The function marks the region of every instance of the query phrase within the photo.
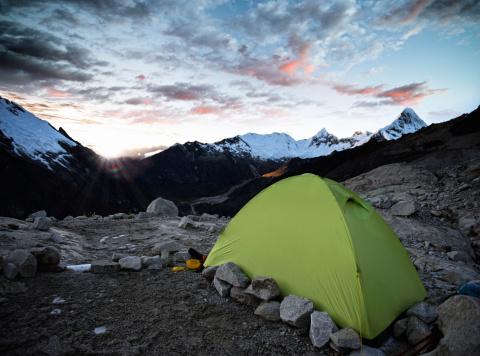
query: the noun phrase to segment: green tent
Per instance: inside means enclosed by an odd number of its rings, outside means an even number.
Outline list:
[[[394,319],[415,303],[424,300],[426,292],[406,250],[392,230],[375,210],[360,197],[345,187],[331,180],[311,174],[304,174],[279,181],[261,192],[242,208],[222,233],[205,262],[205,266],[213,266],[228,262],[235,262],[250,279],[257,275],[274,278],[280,287],[283,296],[294,294],[312,300],[319,311],[327,311],[333,320],[341,327],[349,326],[361,333],[363,337],[370,339],[375,337],[389,326]]]

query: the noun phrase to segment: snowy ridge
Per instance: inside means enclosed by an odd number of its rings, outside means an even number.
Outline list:
[[[60,144],[61,143],[71,146],[77,146],[77,144],[67,138],[55,129],[47,122],[38,118],[24,109],[19,105],[7,99],[0,97],[0,136],[4,136],[11,144],[15,153],[21,156],[25,156],[31,159],[42,163],[52,170],[51,163],[57,163],[67,168],[65,158],[69,155]]]
[[[379,141],[386,140],[394,140],[399,138],[405,134],[412,133],[428,125],[410,108],[405,108],[399,116],[389,125],[379,130],[374,133],[357,131],[350,137],[340,139],[330,133],[324,128],[311,138],[296,141],[286,133],[259,134],[249,133],[220,141],[212,144],[200,144],[206,149],[210,151],[223,152],[228,152],[234,155],[248,155],[260,159],[283,160],[296,157],[303,158],[310,158],[328,155],[335,151],[340,151],[365,144],[372,139]]]

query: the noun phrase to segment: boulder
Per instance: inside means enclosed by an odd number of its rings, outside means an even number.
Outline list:
[[[37,248],[32,251],[32,253],[35,257],[38,265],[58,265],[60,262],[61,256],[60,251],[56,248],[52,246],[46,246],[48,247]]]
[[[205,213],[204,213],[199,217],[199,221],[212,221],[216,220],[216,217],[212,215]]]
[[[412,215],[417,212],[420,211],[420,204],[416,201],[400,201],[391,207],[390,211],[392,215],[403,216],[408,216]]]
[[[230,291],[230,296],[231,298],[239,303],[257,308],[262,301],[254,296],[249,294],[245,294],[246,288],[234,287],[232,287]]]
[[[441,340],[437,348],[428,355],[480,355],[480,298],[469,297],[469,296],[458,295],[449,299],[437,308],[438,316],[437,324],[444,337]]]
[[[47,214],[45,210],[40,210],[42,211],[38,211],[29,215],[29,219],[30,218],[34,220],[38,217],[44,218],[47,217]]]
[[[152,212],[140,212],[138,216],[138,219],[148,219],[153,217],[154,215],[154,213]]]
[[[280,306],[280,316],[283,321],[291,325],[298,327],[304,327],[308,326],[310,320],[310,316],[315,309],[312,301],[306,298],[301,297],[291,294],[283,299]]]
[[[195,227],[195,223],[190,218],[185,216],[185,217],[182,218],[179,224],[179,227],[184,229],[191,228]]]
[[[206,278],[209,279],[213,279],[215,276],[216,272],[220,266],[210,266],[212,267],[207,267],[202,271],[202,275]]]
[[[389,197],[384,195],[374,197],[371,201],[371,205],[374,207],[382,209],[389,209],[392,205],[392,203]]]
[[[118,213],[114,214],[114,220],[129,219],[130,217],[130,215],[123,213]]]
[[[122,258],[118,261],[121,270],[129,271],[133,271],[137,272],[142,270],[142,262],[140,257],[136,256],[130,256]]]
[[[406,314],[408,317],[413,316],[415,316],[419,318],[427,324],[431,323],[437,319],[437,315],[436,311],[437,307],[429,304],[425,302],[421,302],[414,305],[410,308],[407,310]]]
[[[63,238],[58,234],[54,232],[51,232],[50,236],[50,240],[57,244],[63,244],[64,242]]]
[[[431,330],[429,329],[428,325],[419,318],[415,316],[411,316],[408,321],[407,326],[406,333],[408,342],[413,345],[420,341],[426,337],[431,334]]]
[[[281,320],[280,315],[280,302],[276,301],[263,301],[263,302],[259,304],[254,313],[255,314],[260,316],[265,319],[273,322],[277,322]]]
[[[72,216],[67,216],[62,220],[65,221],[74,221],[74,217]]]
[[[18,267],[21,277],[34,277],[37,269],[37,261],[35,257],[28,251],[23,249],[18,249],[13,251],[8,255],[7,255],[5,259],[5,263],[13,263]]]
[[[214,286],[219,294],[223,297],[227,297],[230,295],[230,291],[232,287],[232,285],[226,282],[215,277],[213,282]]]
[[[350,356],[385,356],[385,354],[382,350],[364,345],[363,345],[361,349],[361,350],[352,351],[349,355]]]
[[[34,228],[42,231],[46,231],[52,226],[52,222],[49,218],[45,217],[39,217],[35,218],[33,225]]]
[[[116,273],[120,271],[120,265],[119,263],[106,260],[99,260],[91,263],[90,273],[91,272],[97,274],[109,274]]]
[[[316,348],[321,348],[327,344],[330,339],[330,334],[338,330],[338,328],[331,318],[327,312],[314,311],[311,315],[310,320],[310,327],[309,336],[312,343]]]
[[[278,285],[274,279],[256,275],[253,279],[250,286],[246,289],[245,293],[250,294],[255,297],[260,299],[266,301],[270,300],[280,295],[280,289]]]
[[[361,345],[360,335],[353,329],[348,327],[344,328],[330,334],[330,339],[331,341],[330,346],[334,349],[339,352],[343,352],[360,349]]]
[[[146,212],[150,212],[156,215],[160,214],[169,216],[174,217],[178,216],[178,209],[175,204],[171,201],[159,197],[151,202],[147,208]]]
[[[237,265],[232,262],[226,262],[219,267],[215,275],[215,277],[232,285],[236,287],[240,287],[242,288],[246,287],[249,281],[248,277],[243,273],[242,273],[240,269]]]

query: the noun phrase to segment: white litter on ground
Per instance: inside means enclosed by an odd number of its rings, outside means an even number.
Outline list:
[[[61,314],[61,310],[59,309],[54,309],[49,313],[52,314]]]
[[[64,299],[60,297],[56,297],[53,301],[52,303],[62,303],[66,301]]]
[[[96,327],[94,330],[95,334],[101,334],[106,332],[106,327],[104,326],[100,326],[102,327]]]
[[[80,265],[70,265],[66,267],[67,270],[71,270],[79,272],[85,272],[90,270],[91,266],[91,264],[84,264]]]

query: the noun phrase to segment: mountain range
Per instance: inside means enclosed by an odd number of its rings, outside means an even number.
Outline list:
[[[257,182],[270,181],[310,165],[317,165],[316,160],[324,158],[335,161],[334,169],[343,166],[339,157],[358,157],[357,152],[382,150],[385,144],[403,140],[415,132],[420,138],[429,128],[412,109],[407,108],[389,125],[373,133],[356,132],[350,137],[340,139],[323,129],[311,138],[297,141],[285,133],[275,133],[264,135],[252,133],[225,139],[215,143],[188,142],[183,144],[176,144],[161,152],[142,160],[127,158],[106,160],[70,137],[61,127],[57,130],[46,121],[39,119],[14,102],[0,96],[0,182],[4,188],[0,193],[0,215],[23,218],[33,211],[45,209],[51,214],[59,217],[94,212],[105,215],[120,211],[133,213],[144,210],[150,201],[159,196],[172,200],[179,206],[182,213],[186,214],[216,209],[231,216],[240,208],[244,198],[238,199],[239,194],[248,198],[266,184]],[[360,171],[357,167],[362,160],[350,163],[352,173]],[[230,196],[234,197],[238,203],[231,203]]]

